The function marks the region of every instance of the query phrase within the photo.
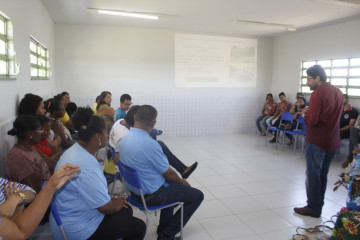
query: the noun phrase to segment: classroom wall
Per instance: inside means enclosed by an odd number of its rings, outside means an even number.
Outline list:
[[[8,146],[7,142],[4,138],[8,130],[12,129],[12,123],[16,116],[16,110],[19,102],[25,93],[32,92],[45,98],[55,92],[55,82],[54,78],[44,81],[32,81],[30,78],[30,61],[29,38],[31,34],[38,40],[42,42],[50,51],[50,59],[53,72],[55,72],[54,27],[53,22],[40,0],[0,0],[0,11],[7,15],[13,21],[14,35],[14,42],[17,60],[20,65],[20,72],[15,79],[0,79],[0,97],[1,95],[0,107],[2,114],[0,114],[0,176],[3,176],[5,169],[5,160],[8,150]]]
[[[87,104],[92,105],[97,95],[104,90],[110,90],[114,96],[112,106],[116,109],[119,105],[119,96],[124,93],[129,93],[133,98],[134,104],[153,104],[159,111],[157,126],[169,135],[203,135],[224,134],[254,131],[253,123],[259,104],[263,104],[265,94],[271,86],[272,62],[272,38],[258,38],[258,53],[257,86],[252,88],[176,88],[174,79],[175,35],[176,31],[165,30],[115,27],[75,25],[56,24],[55,29],[56,61],[57,65],[56,84],[58,91],[67,90],[71,95],[73,100],[78,100],[80,105]]]
[[[272,91],[277,94],[282,91],[294,95],[300,88],[300,69],[302,61],[324,59],[354,57],[360,57],[360,46],[359,42],[360,36],[360,19],[343,23],[306,31],[300,31],[284,36],[274,38],[274,47],[272,79]],[[360,108],[360,99],[352,99],[349,101]]]

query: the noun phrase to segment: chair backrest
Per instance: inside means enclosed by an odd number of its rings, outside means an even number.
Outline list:
[[[288,112],[283,112],[282,116],[281,117],[281,121],[287,121],[292,122],[293,120],[293,115],[295,115]]]
[[[134,187],[135,188],[139,189],[139,191],[142,191],[142,186],[140,180],[140,179],[136,170],[124,164],[119,160],[118,163],[119,170],[126,183]]]

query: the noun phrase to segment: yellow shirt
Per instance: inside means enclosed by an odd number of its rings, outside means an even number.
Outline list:
[[[61,118],[59,118],[59,119],[65,126],[66,122],[68,122],[70,118],[69,117],[68,113],[65,111],[65,115]]]

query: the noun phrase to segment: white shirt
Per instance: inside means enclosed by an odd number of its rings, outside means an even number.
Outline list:
[[[129,131],[129,129],[120,123],[125,119],[118,119],[113,125],[110,131],[109,136],[109,145],[113,148],[115,149],[118,141],[126,135]]]

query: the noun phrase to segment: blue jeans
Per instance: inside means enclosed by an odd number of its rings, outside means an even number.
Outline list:
[[[312,211],[319,213],[321,213],[324,202],[324,197],[326,189],[327,181],[327,176],[331,162],[338,150],[329,151],[325,150],[314,144],[308,142],[306,145],[306,183],[307,203],[307,207]]]
[[[182,163],[169,149],[165,144],[165,143],[161,141],[157,141],[160,145],[163,151],[163,152],[167,158],[170,165],[174,168],[181,174],[183,174],[187,167],[187,166]]]
[[[260,115],[256,120],[256,125],[258,129],[262,134],[263,130],[260,124],[261,121],[263,120],[264,116]]]
[[[199,190],[182,184],[170,182],[167,186],[163,186],[153,194],[151,198],[145,201],[149,206],[154,205],[158,205],[165,204],[173,202],[178,201],[184,202],[183,223],[185,227],[185,225],[196,210],[200,205],[204,198],[203,193]],[[171,237],[175,236],[180,230],[181,216],[181,212],[179,208],[174,214],[174,207],[170,207],[161,210],[160,219],[159,225],[161,226],[162,232]],[[135,199],[138,200],[136,197],[135,195]]]

